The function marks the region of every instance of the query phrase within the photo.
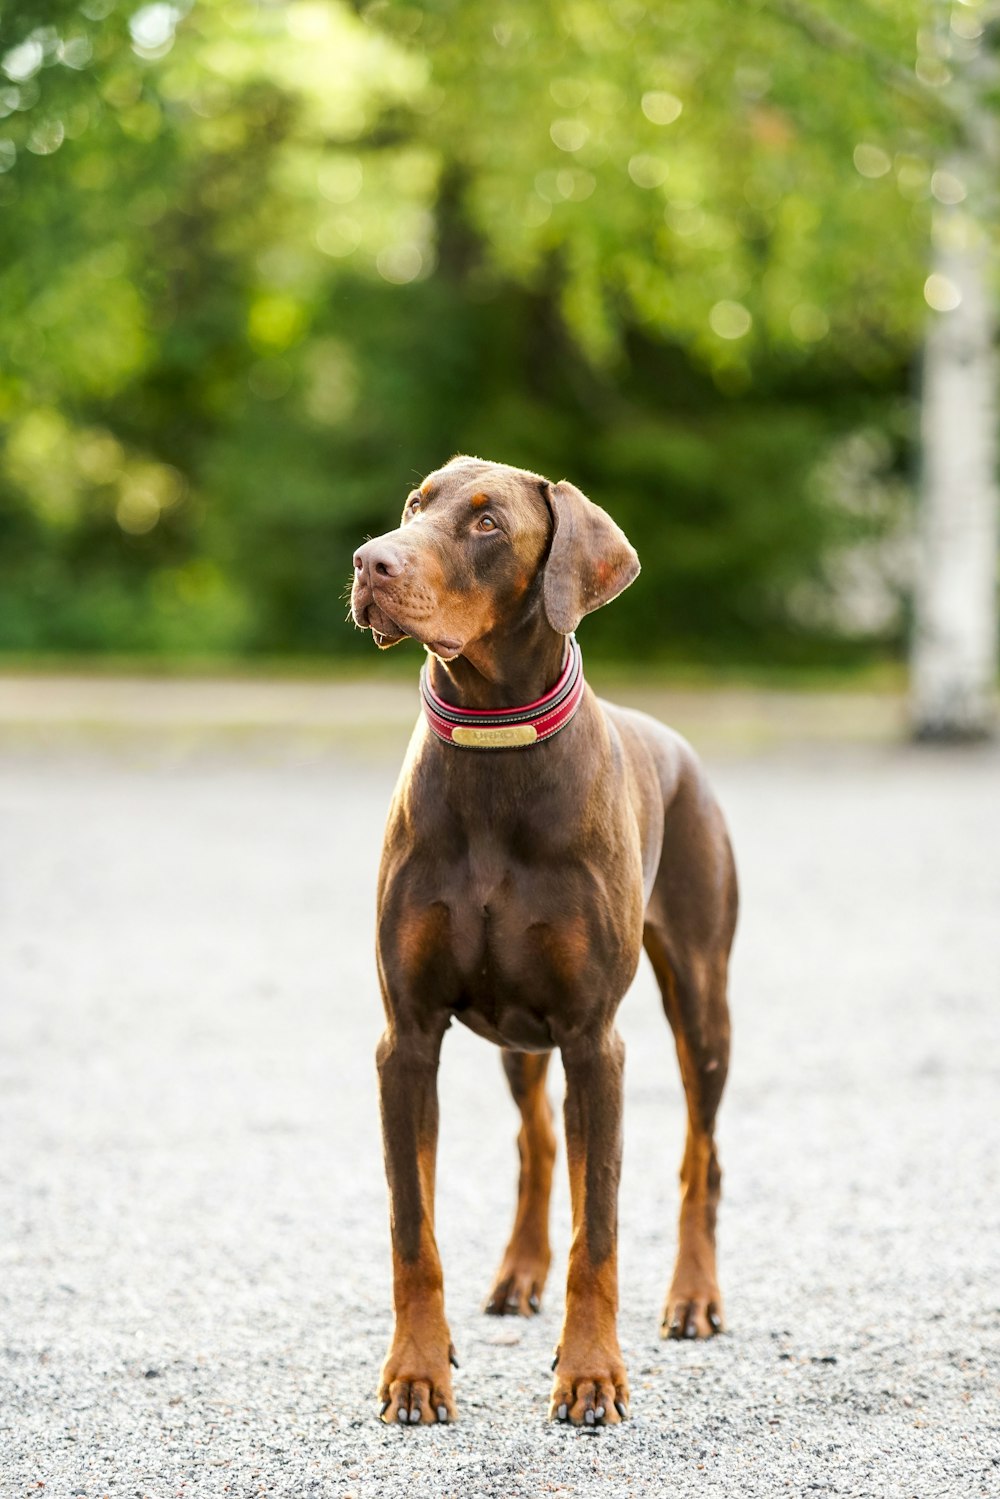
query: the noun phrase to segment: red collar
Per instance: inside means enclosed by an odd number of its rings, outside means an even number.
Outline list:
[[[445,702],[431,689],[427,662],[421,670],[420,687],[423,709],[431,730],[443,741],[466,749],[497,749],[529,746],[552,737],[573,718],[581,702],[585,686],[580,649],[573,635],[567,638],[566,658],[559,679],[550,691],[536,701],[525,706],[483,712],[455,707]]]

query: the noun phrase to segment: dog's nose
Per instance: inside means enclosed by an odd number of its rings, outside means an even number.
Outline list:
[[[366,570],[373,577],[393,578],[399,576],[404,569],[405,560],[401,552],[391,544],[381,539],[377,539],[366,543],[355,553],[354,560],[355,573],[362,576]]]

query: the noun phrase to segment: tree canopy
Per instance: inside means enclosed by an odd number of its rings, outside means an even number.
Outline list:
[[[847,34],[835,5],[788,0],[582,0],[345,5],[332,0],[123,4],[121,0],[13,0],[0,18],[0,650],[347,653],[359,644],[344,622],[344,586],[357,540],[392,525],[411,481],[461,449],[572,478],[618,518],[641,551],[644,583],[588,627],[588,639],[612,655],[825,658],[898,646],[901,635],[913,362],[926,315],[930,208],[969,191],[939,165],[960,122],[948,97],[949,57],[980,8],[909,0],[854,5]]]

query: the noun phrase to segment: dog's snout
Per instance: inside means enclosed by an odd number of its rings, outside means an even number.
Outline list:
[[[381,539],[377,539],[366,543],[354,554],[354,567],[356,574],[362,575],[367,571],[370,576],[378,578],[395,578],[403,572],[405,565],[405,560],[401,552],[390,543]]]

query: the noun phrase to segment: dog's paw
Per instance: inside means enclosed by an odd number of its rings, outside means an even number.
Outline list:
[[[513,1257],[509,1252],[505,1257],[483,1308],[487,1314],[497,1316],[510,1315],[533,1316],[541,1310],[541,1300],[548,1269],[548,1258]]]
[[[595,1349],[589,1353],[577,1357],[572,1364],[559,1353],[556,1358],[556,1373],[549,1405],[549,1420],[583,1426],[608,1426],[618,1424],[629,1416],[629,1394],[626,1371],[619,1355]]]
[[[401,1345],[398,1353],[391,1348],[383,1367],[379,1391],[379,1416],[382,1422],[389,1425],[444,1424],[456,1420],[457,1412],[452,1389],[449,1364],[455,1363],[454,1350],[446,1344],[445,1352],[423,1353],[411,1343]]]
[[[709,1291],[700,1293],[676,1292],[672,1289],[668,1295],[661,1321],[660,1332],[661,1339],[670,1340],[708,1338],[725,1331],[722,1298],[716,1288]]]
[[[393,1381],[380,1392],[380,1418],[383,1423],[406,1425],[446,1423],[456,1420],[457,1413],[450,1386],[429,1378]]]

